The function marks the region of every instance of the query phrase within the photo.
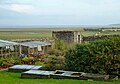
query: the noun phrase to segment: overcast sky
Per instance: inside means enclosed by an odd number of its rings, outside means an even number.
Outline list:
[[[0,0],[0,26],[30,26],[49,25],[103,25],[112,24],[116,24],[120,23],[120,0]]]

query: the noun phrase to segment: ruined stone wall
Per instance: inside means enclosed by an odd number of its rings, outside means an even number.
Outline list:
[[[100,36],[91,36],[83,37],[83,41],[86,42],[88,42],[96,40],[103,39],[107,37],[114,36],[120,36],[120,35],[104,35]]]
[[[82,41],[82,36],[79,32],[75,31],[53,31],[52,33],[53,39],[55,37],[59,39],[64,41],[66,43],[73,43],[73,42],[77,43],[81,43]]]
[[[77,32],[74,32],[74,42],[78,43],[82,43],[83,41],[83,35],[79,32],[75,31]]]
[[[54,31],[52,34],[53,38],[55,38],[55,37],[59,39],[64,41],[66,43],[70,43],[74,42],[74,32],[72,31]]]

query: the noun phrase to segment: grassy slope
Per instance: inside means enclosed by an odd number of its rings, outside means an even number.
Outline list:
[[[2,71],[0,71],[0,83],[3,84],[120,84],[120,79],[119,81],[111,82],[96,81],[92,81],[82,80],[68,80],[64,79],[66,80],[52,79],[22,79],[20,78],[20,74],[18,73],[14,73]]]

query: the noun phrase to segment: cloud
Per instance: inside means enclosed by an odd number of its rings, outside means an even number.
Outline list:
[[[35,0],[37,1],[31,0],[18,0],[20,1],[16,0],[2,0],[3,2],[1,6],[0,7],[10,10],[15,12],[28,14],[33,15],[75,15],[77,13],[78,15],[78,12],[75,11],[79,11],[76,9],[80,9],[79,8],[78,4],[79,5],[78,3],[77,6],[75,4],[79,1],[75,0],[76,1],[69,0],[63,1],[65,0]]]
[[[27,20],[35,22],[36,21],[40,22],[40,23],[48,21],[48,23],[55,23],[60,22],[65,23],[64,21],[68,22],[68,24],[71,20],[71,23],[84,23],[84,24],[88,22],[88,23],[92,24],[96,22],[96,23],[100,24],[106,22],[104,23],[116,22],[120,20],[120,0],[84,0],[0,0],[0,10],[10,11],[9,12],[11,13],[1,12],[0,11],[0,15],[3,19],[5,18],[9,18],[9,17],[13,19],[15,17],[17,22],[20,18],[24,19],[22,20],[29,21]],[[2,22],[3,20],[0,19]],[[30,20],[28,19],[29,17],[30,19]]]
[[[15,12],[22,13],[29,13],[33,12],[34,8],[35,9],[32,5],[24,4],[17,4],[11,3],[13,4],[4,4],[0,5],[1,8],[4,8]]]
[[[107,0],[103,0],[99,1],[93,0],[92,1],[86,0],[82,1],[84,0],[64,0],[66,1],[62,0],[35,0],[37,1],[31,0],[19,0],[21,1],[16,0],[8,0],[2,4],[2,8],[6,8],[7,9],[15,12],[28,14],[37,15],[73,15],[82,16],[80,17],[85,16],[92,16],[96,15],[97,16],[109,13],[109,14],[115,12],[119,11],[120,10],[119,3],[118,5],[117,1],[120,2],[117,0],[110,0],[112,1]],[[9,1],[9,3],[7,2]]]
[[[58,6],[58,7],[54,5],[39,5],[41,6],[31,4],[21,3],[8,3],[4,4],[0,4],[0,8],[2,8],[16,12],[21,13],[29,14],[36,15],[72,15],[71,12],[72,12],[69,7],[65,8],[67,7],[63,7],[59,6],[61,7]]]
[[[11,8],[10,9],[17,12],[24,13],[29,13],[33,12],[34,8],[32,5],[28,5],[24,4],[26,5],[22,4],[11,4],[10,6]]]

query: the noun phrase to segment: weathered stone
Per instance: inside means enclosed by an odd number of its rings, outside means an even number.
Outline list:
[[[80,35],[80,32],[76,31],[53,31],[52,33],[52,37],[55,38],[57,38],[64,41],[66,43],[75,43],[73,42],[78,43],[82,43],[83,38],[82,40],[83,37],[81,33]]]
[[[110,81],[115,81],[119,79],[118,76],[112,75],[110,75],[109,78]]]
[[[109,75],[105,75],[95,74],[90,73],[86,73],[81,75],[80,74],[80,79],[85,79],[85,80],[89,79],[96,80],[108,80],[109,79]]]

